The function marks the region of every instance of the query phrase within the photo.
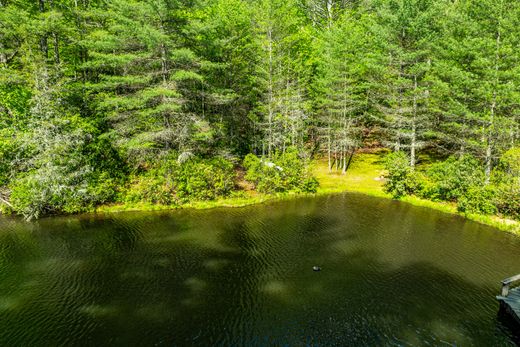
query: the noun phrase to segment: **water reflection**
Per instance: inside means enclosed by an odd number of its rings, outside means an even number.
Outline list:
[[[0,220],[4,227],[0,233],[0,345],[90,345],[94,346],[201,345],[250,346],[283,345],[343,346],[347,341],[349,345],[514,345],[512,333],[497,317],[497,304],[494,299],[500,279],[520,270],[520,239],[459,218],[399,203],[355,195],[338,195],[245,208],[152,213],[133,213],[102,216],[91,215],[40,220],[37,224]],[[320,273],[311,270],[317,263],[323,268]]]

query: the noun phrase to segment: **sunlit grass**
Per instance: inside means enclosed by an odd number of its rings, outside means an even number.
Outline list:
[[[384,174],[383,159],[386,152],[380,151],[375,153],[360,153],[355,155],[347,172],[343,174],[339,171],[334,170],[330,174],[328,168],[327,159],[321,159],[313,163],[313,172],[320,183],[319,193],[329,193],[349,191],[364,193],[371,195],[385,197],[390,197],[383,191],[383,181],[380,177]]]

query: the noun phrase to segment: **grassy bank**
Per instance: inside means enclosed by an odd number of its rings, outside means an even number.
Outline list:
[[[358,153],[354,157],[347,173],[343,175],[339,172],[329,173],[326,159],[318,160],[312,164],[313,173],[320,183],[320,186],[317,193],[311,195],[321,195],[345,192],[356,192],[378,197],[391,199],[390,195],[384,192],[383,186],[384,182],[382,177],[384,170],[383,163],[386,152],[381,151],[373,153]],[[241,207],[249,205],[264,203],[270,201],[292,199],[310,194],[262,194],[253,190],[245,189],[228,198],[211,201],[204,201],[194,202],[178,206],[159,205],[139,203],[135,204],[100,206],[96,211],[101,212],[140,211],[148,211],[186,208],[205,209],[219,207]],[[401,201],[417,206],[425,207],[447,213],[460,215],[468,219],[492,226],[504,231],[520,234],[520,222],[502,218],[498,216],[488,216],[476,214],[465,214],[458,212],[455,204],[446,202],[436,202],[419,198],[414,196],[404,196]]]

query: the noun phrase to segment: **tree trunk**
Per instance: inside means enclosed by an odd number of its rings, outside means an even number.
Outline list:
[[[48,58],[48,51],[47,34],[43,34],[40,38],[40,49],[43,55],[45,60]],[[39,9],[40,13],[44,13],[45,11],[45,0],[39,0]]]
[[[331,142],[330,137],[329,135],[328,142],[328,146],[327,150],[328,156],[328,172],[331,173],[332,171],[332,166],[331,149]]]
[[[331,28],[333,24],[333,0],[327,0],[327,22],[328,28]]]
[[[60,64],[59,44],[59,37],[58,33],[53,33],[54,43],[54,60],[56,65]]]
[[[0,40],[0,67],[7,67],[7,56],[4,51],[4,46],[2,42]]]
[[[268,156],[270,159],[272,154],[273,148],[273,119],[274,115],[273,104],[273,59],[272,34],[272,30],[273,29],[269,28],[267,33],[268,37],[268,44],[269,66],[268,93]]]
[[[410,158],[410,165],[412,169],[413,170],[414,170],[416,162],[416,152],[417,124],[416,125],[417,118],[417,77],[418,76],[414,75],[414,83],[413,102],[413,106],[412,129],[411,141]]]
[[[167,54],[166,47],[163,42],[162,44],[161,42],[160,50],[161,48],[161,72],[164,84],[165,83],[166,83],[169,77],[168,68]]]
[[[493,100],[490,107],[490,121],[488,127],[487,137],[486,142],[485,167],[485,183],[488,184],[490,183],[490,179],[492,168],[492,163],[493,141],[493,133],[494,123],[496,104],[496,91],[493,94]]]
[[[493,95],[490,107],[490,120],[488,125],[487,138],[487,142],[485,160],[485,184],[489,184],[491,175],[492,167],[492,159],[494,140],[493,135],[494,137],[495,116],[497,104],[497,92],[498,84],[499,60],[500,58],[499,53],[501,41],[501,35],[500,28],[498,28],[496,40],[495,63],[494,69],[495,75]]]
[[[351,151],[349,155],[348,161],[345,166],[344,172],[346,175],[347,170],[348,170],[352,161],[353,156],[356,150],[354,146]]]
[[[396,114],[397,112],[397,127],[395,145],[394,143],[395,151],[397,152],[401,150],[401,138],[402,116],[402,106],[403,100],[402,102],[403,97],[402,94],[403,92],[400,86],[398,89],[398,108]],[[401,60],[399,63],[399,79],[401,79],[403,74],[403,63]]]

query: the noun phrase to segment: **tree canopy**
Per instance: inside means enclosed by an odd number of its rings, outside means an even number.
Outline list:
[[[471,168],[483,171],[483,185],[494,185],[499,196],[514,196],[520,184],[516,162],[520,139],[520,3],[503,0],[348,0],[0,0],[0,205],[4,211],[16,212],[30,218],[49,213],[86,211],[99,204],[132,200],[172,203],[192,198],[207,199],[229,194],[234,190],[234,171],[243,167],[255,170],[247,175],[267,191],[316,188],[305,167],[311,158],[327,157],[330,170],[346,171],[352,155],[362,147],[385,146],[404,155],[393,164],[407,163],[403,172],[413,172],[422,152],[445,158],[471,158]],[[281,163],[291,168],[280,177]]]

